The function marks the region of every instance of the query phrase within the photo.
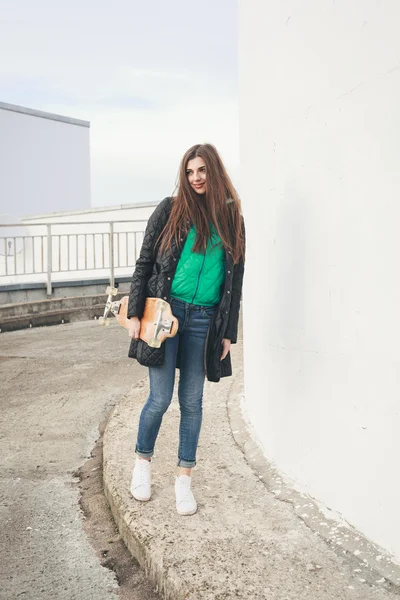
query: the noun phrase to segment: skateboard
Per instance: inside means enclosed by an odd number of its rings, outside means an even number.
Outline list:
[[[169,303],[159,298],[147,298],[143,316],[140,322],[141,324],[139,337],[151,347],[158,349],[166,338],[175,336],[178,330],[178,320],[173,315]],[[124,295],[118,302],[112,299],[118,294],[118,289],[108,285],[106,292],[108,296],[103,316],[99,318],[99,323],[104,326],[108,326],[110,321],[109,314],[112,313],[116,318],[118,323],[127,329],[129,325],[129,320],[127,316],[129,297]]]

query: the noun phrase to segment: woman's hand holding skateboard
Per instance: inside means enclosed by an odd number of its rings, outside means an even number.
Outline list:
[[[128,325],[128,329],[129,337],[137,340],[139,339],[140,327],[140,321],[138,317],[134,316],[135,317],[130,317]]]
[[[118,323],[128,329],[129,338],[137,340],[141,339],[153,348],[159,348],[166,338],[175,336],[178,330],[179,324],[177,318],[173,316],[169,303],[162,299],[149,296],[146,300],[142,320],[135,316],[127,317],[128,312],[129,296],[124,296],[118,302],[111,299],[118,294],[118,289],[109,286],[106,291],[108,297],[103,317],[98,318],[101,325],[108,325],[110,321],[108,314],[111,312],[115,316]]]

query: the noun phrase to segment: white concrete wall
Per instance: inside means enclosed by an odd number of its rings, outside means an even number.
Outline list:
[[[240,0],[240,103],[242,178],[242,194],[247,226],[248,249],[244,295],[246,408],[267,456],[303,490],[340,514],[364,534],[400,560],[400,482],[399,478],[400,434],[400,288],[398,263],[400,255],[400,35],[400,5],[397,0],[314,0],[290,1]]]
[[[0,213],[12,214],[20,217],[28,214],[90,208],[90,169],[89,130],[87,126],[64,122],[29,114],[3,109],[0,105]]]
[[[33,215],[23,218],[22,221],[27,226],[40,223],[70,223],[100,221],[114,221],[147,220],[162,198],[158,198],[156,202],[152,203],[143,203],[97,208],[81,211],[58,212],[45,214]]]

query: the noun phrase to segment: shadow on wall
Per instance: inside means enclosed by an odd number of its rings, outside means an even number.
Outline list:
[[[284,194],[277,219],[276,240],[276,260],[275,267],[276,285],[271,307],[269,328],[272,342],[277,351],[278,361],[275,365],[279,370],[282,389],[288,404],[297,400],[298,396],[306,397],[310,373],[306,369],[306,363],[301,362],[301,353],[315,352],[315,340],[311,340],[311,332],[306,298],[312,285],[308,275],[308,264],[311,259],[308,240],[312,230],[311,215],[306,197],[302,194],[296,181],[292,178],[285,182]]]

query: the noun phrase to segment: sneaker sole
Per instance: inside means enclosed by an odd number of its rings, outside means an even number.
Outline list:
[[[131,490],[130,492],[133,498],[137,500],[142,502],[146,502],[150,500],[151,499],[151,495],[147,497],[141,497],[137,495],[135,495]]]
[[[178,514],[182,516],[189,516],[195,514],[197,512],[197,508],[194,510],[186,512],[180,511],[177,509]]]

